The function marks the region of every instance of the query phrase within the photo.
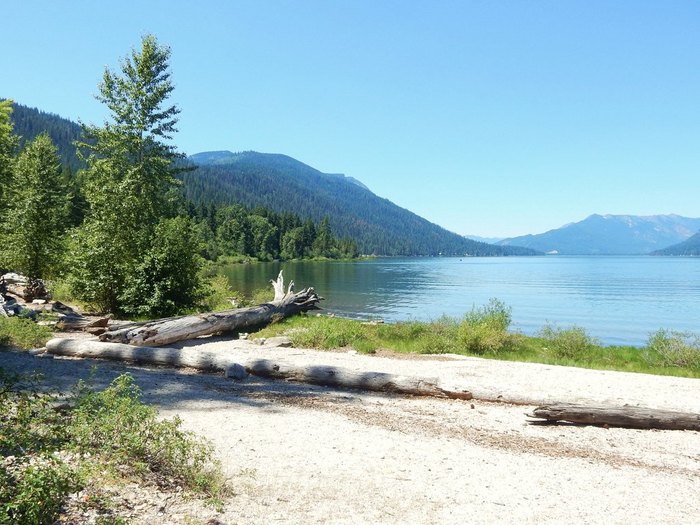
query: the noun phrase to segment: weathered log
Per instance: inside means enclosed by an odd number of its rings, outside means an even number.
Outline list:
[[[331,386],[372,391],[393,392],[421,396],[444,397],[456,399],[472,399],[472,394],[467,391],[440,388],[438,378],[426,378],[396,375],[388,373],[367,371],[368,372],[358,372],[337,367],[327,366],[319,366],[301,367],[285,363],[279,360],[258,359],[247,361],[244,366],[247,372],[262,377],[308,383],[323,386]]]
[[[616,407],[610,406],[592,406],[561,403],[543,406],[534,409],[528,416],[546,421],[535,421],[538,423],[562,421],[580,424],[645,429],[686,430],[700,431],[700,414],[680,412],[629,406]]]
[[[107,328],[109,321],[109,317],[89,318],[80,315],[70,314],[58,316],[57,327],[62,330],[71,331],[77,331],[86,330],[92,328]]]
[[[285,293],[282,271],[276,281],[271,281],[276,294],[272,302],[252,307],[157,320],[107,331],[99,337],[101,341],[124,343],[141,346],[161,346],[177,341],[191,339],[202,336],[225,332],[237,331],[267,324],[281,318],[317,308],[317,304],[322,298],[317,295],[313,288],[307,288],[295,294],[293,280]]]
[[[134,346],[125,344],[86,340],[63,339],[57,338],[47,342],[47,351],[52,354],[85,358],[98,358],[177,367],[187,367],[209,372],[224,371],[228,377],[234,377],[241,379],[248,374],[269,378],[344,388],[458,399],[471,399],[472,395],[469,391],[442,388],[438,383],[437,378],[426,378],[402,376],[387,373],[371,372],[360,373],[339,367],[321,366],[299,367],[281,360],[261,359],[236,360],[226,353],[205,351],[190,348],[178,349],[163,347]]]

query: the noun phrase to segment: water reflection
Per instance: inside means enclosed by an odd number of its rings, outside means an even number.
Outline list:
[[[700,332],[700,260],[684,258],[630,257],[552,257],[514,258],[430,258],[382,259],[354,262],[299,262],[234,265],[222,269],[234,289],[247,293],[265,286],[283,268],[287,279],[294,279],[297,289],[312,285],[325,299],[323,309],[343,316],[365,318],[374,317],[391,321],[412,319],[427,320],[446,315],[460,317],[475,305],[483,305],[494,296],[513,307],[514,328],[532,334],[548,321],[562,326],[579,324],[608,343],[644,344],[649,332],[661,327]]]

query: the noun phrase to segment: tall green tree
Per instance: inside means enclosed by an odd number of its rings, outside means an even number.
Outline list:
[[[16,151],[18,143],[18,138],[13,132],[13,127],[11,118],[12,110],[12,100],[2,100],[0,103],[0,209],[6,210],[8,201],[7,196],[7,188],[9,187],[12,177]],[[6,243],[0,242],[0,272],[4,272],[9,266],[8,256],[10,255],[9,248]],[[0,219],[0,238],[6,238],[7,234],[6,228],[8,227],[5,221]],[[6,214],[5,210],[2,214]]]
[[[5,189],[9,186],[12,176],[14,162],[19,139],[13,132],[13,126],[11,118],[12,110],[12,100],[2,100],[0,103],[0,203],[5,203]]]
[[[81,297],[108,311],[123,311],[121,298],[130,280],[149,278],[138,271],[152,243],[158,223],[170,214],[169,200],[174,194],[171,190],[177,183],[175,176],[181,170],[175,163],[182,156],[170,142],[176,130],[178,107],[167,102],[173,90],[169,67],[170,49],[159,44],[153,34],[142,37],[141,48],[133,50],[120,64],[120,71],[105,70],[97,98],[110,110],[110,119],[101,126],[83,125],[85,140],[78,145],[87,164],[84,193],[90,209],[84,225],[77,233],[74,244],[75,270],[73,277],[73,291]]]
[[[6,232],[10,267],[32,278],[45,278],[58,268],[64,251],[64,235],[67,228],[70,205],[67,189],[65,185],[58,153],[48,134],[44,133],[29,143],[20,154],[14,167],[14,176],[9,187],[8,209],[6,216],[11,223]]]
[[[316,257],[332,257],[335,246],[335,240],[332,234],[329,217],[325,216],[321,221],[316,231],[316,237],[313,243],[313,252]]]

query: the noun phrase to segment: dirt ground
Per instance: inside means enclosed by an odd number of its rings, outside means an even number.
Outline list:
[[[342,390],[249,377],[241,382],[186,370],[134,366],[121,363],[35,356],[16,352],[0,352],[0,366],[16,371],[42,371],[53,386],[63,390],[93,371],[96,384],[105,385],[124,370],[133,374],[144,393],[144,400],[157,406],[164,417],[180,416],[184,427],[212,440],[235,492],[219,512],[198,502],[164,493],[130,515],[133,523],[327,524],[576,523],[700,523],[700,432],[637,430],[568,425],[533,425],[525,415],[539,402],[551,401],[626,404],[700,412],[700,380],[597,371],[533,364],[503,362],[455,356],[415,360],[288,348],[240,347],[225,339],[195,343],[199,347],[214,351],[262,353],[302,364],[312,362],[358,369],[438,378],[444,383],[468,386],[478,399],[470,401],[410,397]]]

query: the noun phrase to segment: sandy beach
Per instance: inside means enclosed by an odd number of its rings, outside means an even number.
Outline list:
[[[183,426],[212,441],[235,491],[220,513],[196,501],[163,494],[157,503],[132,515],[133,523],[224,523],[228,524],[297,523],[357,524],[362,523],[609,523],[695,523],[700,522],[700,432],[640,430],[586,426],[531,424],[525,414],[541,403],[552,401],[642,406],[700,413],[700,380],[591,370],[450,356],[401,359],[394,356],[368,356],[346,351],[326,352],[293,348],[275,348],[219,338],[186,344],[198,348],[241,356],[258,355],[303,364],[314,363],[368,371],[381,371],[439,379],[441,383],[466,387],[476,396],[472,401],[412,397],[344,390],[251,377],[238,381],[185,369],[135,366],[116,362],[35,356],[17,352],[1,352],[3,369],[43,372],[49,385],[62,390],[93,372],[95,384],[105,385],[120,373],[131,372],[144,392],[144,401],[156,405],[163,417],[180,416]]]

